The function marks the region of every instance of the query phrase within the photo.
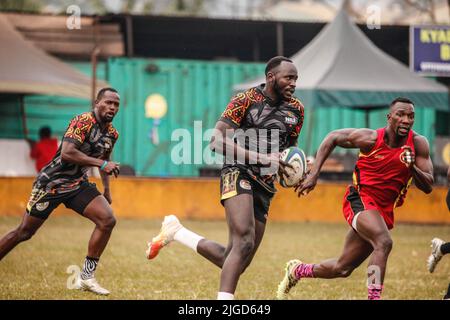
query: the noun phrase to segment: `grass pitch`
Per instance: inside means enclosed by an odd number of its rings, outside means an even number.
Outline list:
[[[216,299],[220,270],[190,249],[174,242],[164,249],[155,260],[149,261],[145,258],[146,242],[159,232],[161,220],[119,219],[108,246],[103,255],[95,276],[102,285],[111,291],[111,296],[101,297],[90,293],[67,289],[67,280],[72,275],[65,272],[70,265],[81,265],[86,254],[88,240],[93,229],[91,222],[75,214],[71,216],[52,216],[30,241],[21,244],[0,262],[0,299],[212,299]],[[264,300],[274,299],[277,286],[283,275],[285,262],[293,258],[299,258],[306,262],[319,262],[324,259],[336,257],[340,254],[348,226],[344,224],[312,223],[277,223],[269,221],[262,244],[253,262],[241,278],[236,293],[236,299]],[[450,226],[402,225],[398,224],[391,234],[395,243],[389,259],[383,299],[441,299],[447,288],[450,278],[450,257],[444,257],[432,275],[426,270],[426,260],[430,252],[430,241],[434,236],[450,240]],[[292,291],[290,299],[367,299],[366,274],[367,261],[348,278],[331,280],[313,279],[303,279]],[[181,221],[187,227],[208,238],[226,244],[228,234],[225,221],[189,221]],[[20,223],[19,217],[0,217],[0,236]]]

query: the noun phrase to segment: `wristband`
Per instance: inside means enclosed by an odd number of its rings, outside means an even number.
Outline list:
[[[100,170],[104,170],[104,169],[108,163],[109,162],[105,160],[102,165],[101,164]]]

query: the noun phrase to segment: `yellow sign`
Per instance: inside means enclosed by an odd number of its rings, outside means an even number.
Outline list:
[[[147,118],[160,119],[165,116],[167,112],[167,108],[168,108],[166,99],[161,95],[159,94],[153,94],[149,96],[148,96],[145,102],[145,115]]]
[[[444,162],[448,165],[450,165],[450,143],[448,143],[443,147],[442,152],[442,157]]]
[[[450,29],[445,30],[441,29],[425,28],[420,30],[420,39],[422,43],[436,43],[440,44],[445,43],[450,43]]]

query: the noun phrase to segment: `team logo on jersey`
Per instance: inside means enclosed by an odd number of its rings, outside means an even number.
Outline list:
[[[246,190],[251,190],[251,185],[249,181],[247,180],[241,180],[240,183],[240,187]]]
[[[111,139],[107,137],[103,137],[105,138],[98,140],[98,141],[95,146],[95,148],[101,150],[100,152],[104,154],[110,152],[112,148],[113,144]]]
[[[294,125],[297,124],[297,117],[292,116],[290,117],[286,116],[285,119],[285,123],[288,124]]]
[[[48,200],[47,202],[39,203],[36,204],[36,208],[38,211],[42,211],[46,209],[49,205],[49,204]]]
[[[403,150],[399,157],[400,161],[408,167],[411,165],[412,161],[412,151],[408,148],[403,147],[402,146]]]

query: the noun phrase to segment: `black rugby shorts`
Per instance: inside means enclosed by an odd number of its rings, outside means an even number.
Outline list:
[[[95,198],[101,194],[97,189],[95,184],[85,181],[80,184],[79,188],[73,191],[57,194],[48,193],[45,190],[36,188],[34,183],[30,198],[27,205],[26,212],[31,216],[46,220],[55,208],[56,209],[62,202],[67,207],[82,215],[88,204]]]
[[[253,203],[255,219],[263,223],[266,223],[271,200],[275,194],[268,191],[246,173],[234,167],[229,168],[224,168],[221,173],[220,185],[221,195],[221,204],[223,205],[226,200],[234,197],[240,194],[249,194],[253,196]]]

